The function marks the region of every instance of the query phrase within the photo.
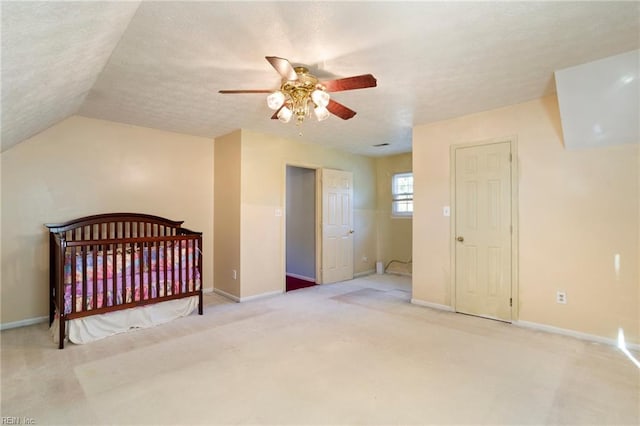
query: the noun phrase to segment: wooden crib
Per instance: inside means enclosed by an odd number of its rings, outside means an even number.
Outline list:
[[[198,314],[203,315],[202,282],[202,233],[182,228],[182,221],[173,221],[156,216],[134,213],[111,213],[85,217],[58,224],[45,224],[50,232],[50,326],[57,314],[59,321],[59,349],[64,347],[65,321],[177,299],[198,296]]]

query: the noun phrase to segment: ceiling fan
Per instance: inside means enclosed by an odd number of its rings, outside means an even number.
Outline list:
[[[267,100],[268,107],[275,111],[271,118],[278,119],[283,122],[289,122],[295,116],[297,124],[302,123],[306,117],[310,115],[312,110],[318,121],[326,120],[331,113],[345,120],[349,119],[356,115],[356,112],[332,99],[329,93],[363,88],[376,87],[378,81],[370,74],[325,81],[320,81],[316,76],[312,75],[306,67],[299,66],[295,67],[286,59],[273,56],[266,56],[267,60],[282,77],[282,81],[279,90],[262,89],[246,90],[220,90],[219,93],[226,94],[245,94],[268,93]]]

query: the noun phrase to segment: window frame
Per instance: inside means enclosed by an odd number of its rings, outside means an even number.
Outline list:
[[[404,172],[398,172],[393,174],[391,180],[391,214],[392,218],[413,218],[413,197],[414,193],[413,188],[413,171],[406,171]],[[409,176],[411,179],[411,192],[396,192],[396,186],[397,188],[396,180],[399,178],[404,178]],[[411,211],[398,211],[397,207],[400,202],[410,202],[411,207]]]

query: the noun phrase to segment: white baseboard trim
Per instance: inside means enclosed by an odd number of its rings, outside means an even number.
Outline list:
[[[241,297],[239,301],[242,302],[252,301],[254,300],[261,299],[278,295],[281,295],[285,293],[283,290],[277,290],[279,291],[274,291],[245,297]]]
[[[239,297],[231,294],[219,289],[215,288],[214,287],[213,292],[231,300],[238,303],[245,302],[274,296],[283,294],[285,292],[282,290],[275,291],[244,297]]]
[[[203,289],[203,294],[213,293],[214,291],[214,289],[212,288],[205,288],[207,289]]]
[[[395,271],[387,271],[384,273],[388,274],[395,275],[412,277],[412,273],[407,272]]]
[[[573,337],[578,339],[615,346],[617,347],[618,343],[616,339],[613,339],[572,330],[528,321],[512,321],[513,325],[525,328],[553,333]],[[640,351],[640,344],[626,343],[626,347],[631,350]]]
[[[511,324],[515,326],[572,337],[582,340],[615,346],[616,348],[618,345],[618,340],[604,337],[581,332],[533,322],[525,321],[518,321],[514,320]],[[434,303],[412,298],[410,303],[420,306],[451,312],[455,312],[453,308],[449,306]],[[636,351],[640,351],[640,344],[630,343],[625,342],[627,349]]]
[[[0,324],[0,330],[6,330],[21,327],[33,325],[47,322],[50,318],[47,316],[41,316],[43,317],[38,317],[7,323]]]
[[[376,273],[375,269],[372,269],[361,272],[355,273],[354,274],[354,278],[359,278],[361,277],[371,275]]]
[[[213,290],[213,292],[231,300],[235,302],[240,302],[240,298],[236,296],[219,289],[214,287]]]
[[[454,309],[452,307],[445,305],[429,302],[418,299],[412,298],[411,303],[416,305],[430,308],[449,312],[454,312]]]
[[[305,276],[292,273],[286,273],[286,276],[288,276],[302,280],[312,282],[316,283],[315,282],[315,278]]]

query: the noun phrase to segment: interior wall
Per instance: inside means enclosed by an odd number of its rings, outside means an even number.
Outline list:
[[[291,164],[312,168],[321,167],[352,171],[354,178],[354,270],[356,274],[375,270],[376,234],[376,168],[374,159],[318,146],[314,144],[243,130],[242,134],[241,207],[241,266],[243,275],[241,292],[243,298],[267,293],[283,291],[285,272],[283,218],[286,165]]]
[[[383,261],[385,266],[392,260],[407,262],[412,259],[412,237],[413,219],[409,217],[392,217],[392,178],[395,173],[412,172],[412,153],[408,153],[391,156],[376,158],[377,180],[378,237],[377,243],[378,247],[377,260]],[[409,266],[407,272],[411,271]]]
[[[442,215],[442,207],[450,204],[449,146],[511,136],[517,137],[519,170],[519,290],[519,320],[531,322],[616,339],[619,327],[623,329],[628,341],[639,343],[639,216],[639,144],[633,144],[569,151],[564,149],[557,100],[554,95],[526,103],[417,127],[413,131],[413,165],[415,188],[413,297],[418,300],[450,306],[450,220]],[[567,292],[567,305],[555,303],[558,289]],[[616,269],[616,254],[621,261]]]
[[[215,195],[214,212],[214,233],[215,237],[214,248],[214,288],[234,297],[240,297],[240,283],[242,278],[240,274],[240,229],[241,213],[240,209],[241,189],[241,131],[237,131],[215,139],[214,191]],[[236,271],[235,276],[232,271]]]
[[[203,271],[204,289],[213,287],[213,140],[77,116],[73,116],[39,134],[4,151],[1,156],[2,188],[1,320],[3,324],[48,316],[48,274],[49,264],[48,231],[42,224],[61,222],[88,215],[112,212],[141,212],[184,221],[184,227],[203,232]]]
[[[306,278],[315,282],[316,268],[316,216],[316,173],[314,169],[310,169],[291,166],[287,166],[286,189],[286,273],[295,275],[299,278]]]

